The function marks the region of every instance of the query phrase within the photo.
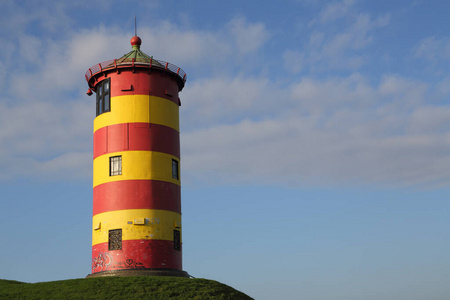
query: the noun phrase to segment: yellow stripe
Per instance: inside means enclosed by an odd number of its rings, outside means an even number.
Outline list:
[[[111,111],[101,114],[94,119],[94,132],[100,128],[111,125],[125,123],[143,122],[164,125],[179,131],[179,106],[173,102],[163,98],[146,95],[127,95],[123,96],[111,97]]]
[[[100,184],[110,182],[124,180],[158,180],[165,181],[180,185],[180,180],[172,178],[172,159],[179,161],[177,157],[164,153],[152,151],[123,151],[119,152],[109,153],[95,158],[93,164],[93,185],[94,187]],[[110,176],[110,165],[109,158],[113,156],[118,156],[122,156],[122,175]]]
[[[122,210],[107,212],[95,215],[93,218],[93,232],[92,245],[108,242],[108,231],[114,229],[122,229],[122,240],[154,239],[159,240],[168,240],[173,241],[173,229],[181,230],[181,214],[169,211],[162,210],[142,209],[131,209],[129,210]]]

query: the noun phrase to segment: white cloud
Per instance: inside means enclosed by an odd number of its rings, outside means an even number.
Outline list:
[[[92,147],[92,123],[94,115],[94,106],[92,99],[83,94],[87,87],[83,75],[89,67],[102,61],[117,58],[131,50],[129,42],[130,36],[120,28],[100,26],[91,30],[69,31],[62,38],[21,33],[11,37],[3,36],[5,48],[10,45],[23,58],[17,61],[17,55],[7,49],[2,54],[0,78],[5,78],[7,73],[10,83],[0,96],[0,140],[2,156],[0,164],[9,176],[32,176],[53,177],[57,174],[62,174],[72,167],[72,174],[90,174],[86,168],[91,168],[90,164],[78,163]],[[207,66],[216,59],[211,53],[219,55],[224,62],[235,54],[228,45],[243,37],[253,38],[252,46],[241,51],[244,56],[262,46],[267,33],[261,24],[250,23],[243,19],[231,21],[227,27],[219,32],[207,32],[181,28],[167,22],[161,22],[153,28],[141,28],[144,49],[151,49],[148,54],[158,53],[168,61],[172,58],[192,64]],[[231,98],[223,99],[222,113],[230,107],[229,115],[240,110],[248,111],[260,95],[259,88],[264,82],[259,80],[239,79],[230,78],[225,80],[217,79],[206,82],[205,97],[199,98],[198,107],[210,112],[222,119],[222,115],[215,107],[208,104],[211,93],[235,91]],[[34,17],[41,27],[51,31],[54,26],[43,22],[40,18],[46,15],[35,12]],[[29,20],[17,21],[21,28],[28,26]],[[61,18],[51,22],[65,22]]]
[[[249,22],[243,18],[236,18],[225,24],[224,28],[216,31],[203,31],[180,26],[166,21],[160,22],[151,27],[139,27],[139,35],[143,41],[141,48],[144,52],[156,58],[174,63],[184,68],[207,69],[211,71],[218,68],[223,72],[224,67],[229,66],[229,60],[241,59],[259,50],[269,39],[270,35],[263,24]],[[85,30],[72,36],[66,43],[56,45],[50,49],[48,56],[69,63],[74,68],[83,68],[87,62],[94,64],[104,60],[117,58],[131,50],[129,42],[130,38],[126,32],[117,28],[106,28],[102,26],[92,30]]]
[[[319,13],[318,20],[320,23],[325,24],[346,16],[350,11],[351,7],[355,4],[353,0],[343,0],[345,1],[337,2],[333,2],[329,4]]]
[[[261,47],[270,37],[270,33],[266,29],[264,23],[250,23],[245,20],[245,18],[239,17],[231,20],[227,26],[234,40],[234,45],[238,50],[240,54],[247,54],[255,51]]]
[[[441,97],[446,97],[450,96],[450,77],[444,77],[436,86],[436,90],[437,94]],[[438,99],[440,99],[439,97]]]
[[[192,174],[194,178],[200,173],[214,178],[217,182],[275,184],[285,184],[299,186],[314,184],[336,184],[367,183],[387,185],[411,185],[429,183],[438,184],[444,177],[448,182],[450,173],[448,168],[449,154],[444,154],[437,158],[427,157],[424,153],[437,152],[437,148],[448,153],[449,143],[439,144],[439,136],[420,136],[378,137],[370,135],[355,135],[337,130],[316,128],[308,118],[295,118],[284,120],[254,122],[246,121],[234,125],[220,126],[213,129],[183,135],[183,165],[187,178]]]
[[[415,48],[414,56],[419,58],[423,58],[431,62],[436,63],[442,60],[450,60],[450,38],[446,37],[439,39],[434,36],[432,36],[421,40]]]
[[[152,55],[156,58],[182,65],[192,65],[212,62],[213,57],[209,54],[214,52],[217,56],[215,58],[220,60],[221,57],[226,56],[231,50],[228,46],[225,40],[221,40],[216,34],[210,32],[191,30],[187,28],[181,28],[169,22],[163,22],[154,28],[141,28],[139,34],[143,41],[142,48],[147,54]]]
[[[400,75],[386,74],[376,84],[360,73],[319,78],[311,75],[308,70],[362,66],[362,51],[371,44],[373,30],[388,23],[388,18],[377,18],[359,13],[350,15],[351,2],[347,2],[348,9],[336,7],[322,16],[323,22],[315,27],[304,50],[282,49],[285,67],[293,73],[303,72],[301,79],[291,75],[289,82],[272,77],[275,71],[247,74],[240,62],[252,58],[264,67],[264,45],[272,38],[264,23],[252,23],[243,18],[232,19],[220,30],[198,30],[165,22],[158,23],[151,28],[140,28],[144,51],[157,58],[205,71],[189,82],[181,94],[183,180],[194,178],[211,179],[222,181],[302,185],[313,184],[341,184],[357,182],[389,185],[448,184],[450,110],[441,100],[448,97],[447,78],[433,86]],[[93,99],[83,95],[87,87],[83,74],[91,66],[99,62],[119,57],[130,50],[128,34],[119,28],[101,26],[90,30],[68,31],[63,39],[47,35],[40,37],[22,33],[15,41],[2,36],[2,45],[12,45],[16,54],[20,53],[25,63],[18,66],[10,63],[11,52],[3,51],[0,62],[4,69],[0,74],[10,82],[0,94],[0,167],[11,177],[36,176],[54,178],[67,176],[86,178],[91,176],[92,121],[94,116]],[[349,21],[343,30],[328,31],[321,27],[339,20]]]
[[[304,59],[305,55],[304,52],[300,51],[286,50],[284,54],[283,53],[284,68],[288,70],[293,73],[297,73],[301,71],[304,65]]]
[[[243,118],[237,123],[212,126],[183,134],[183,167],[187,177],[229,182],[303,185],[318,184],[352,184],[367,183],[396,186],[401,185],[448,184],[449,177],[450,149],[450,122],[445,121],[450,112],[448,107],[425,106],[428,95],[425,85],[397,76],[386,76],[377,87],[371,87],[363,76],[356,74],[352,76],[319,81],[306,78],[291,86],[292,93],[288,104],[277,102],[279,106],[273,116],[258,121]]]
[[[19,37],[19,41],[20,57],[25,60],[29,63],[35,63],[39,64],[41,61],[43,52],[42,45],[42,40],[37,38],[38,37],[28,35],[24,35]]]
[[[219,77],[215,78],[198,80],[189,84],[182,93],[182,103],[187,103],[182,108],[181,113],[183,118],[182,121],[189,128],[197,128],[200,126],[211,126],[212,124],[231,123],[241,120],[242,118],[261,117],[276,111],[277,107],[286,101],[286,93],[278,88],[266,78],[248,78],[238,77],[232,78]]]
[[[333,2],[327,5],[319,14],[317,18],[313,18],[309,25],[310,30],[307,42],[303,44],[299,44],[302,48],[301,50],[287,49],[284,54],[284,63],[288,70],[292,70],[288,60],[296,62],[301,61],[303,68],[315,72],[323,72],[333,70],[357,70],[367,63],[365,59],[367,55],[364,51],[373,41],[373,35],[376,30],[389,24],[390,18],[388,14],[377,16],[373,16],[369,14],[357,11],[354,7],[354,1]]]
[[[408,131],[417,134],[435,134],[444,133],[448,131],[450,127],[450,107],[444,106],[432,106],[428,105],[416,108],[408,121]]]
[[[59,156],[47,161],[36,163],[36,171],[43,174],[50,174],[54,179],[61,180],[84,179],[88,178],[92,176],[92,151],[86,152],[71,152],[65,153]]]
[[[316,80],[306,77],[301,79],[298,83],[294,83],[291,87],[291,100],[296,106],[295,112],[312,115],[328,114],[331,111],[341,108],[356,110],[357,109],[372,107],[375,104],[376,98],[373,87],[369,86],[364,77],[358,74],[352,74],[351,76],[343,78],[338,77],[325,80]]]

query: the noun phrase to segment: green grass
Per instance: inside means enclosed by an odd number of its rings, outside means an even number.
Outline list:
[[[34,284],[8,280],[0,280],[0,299],[141,299],[234,299],[241,300],[253,299],[248,296],[228,286],[212,280],[171,277],[163,277],[150,276],[146,277],[108,277],[77,279],[59,281],[35,283]]]

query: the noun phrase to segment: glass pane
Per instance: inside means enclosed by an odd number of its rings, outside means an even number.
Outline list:
[[[114,172],[114,175],[117,175],[119,170],[119,162],[117,158],[114,160],[114,170],[113,168]]]
[[[122,169],[122,157],[120,156],[116,156],[118,157],[110,157],[110,176],[114,176],[123,174],[122,173],[121,171]]]
[[[177,179],[178,179],[178,161],[174,160],[172,160],[172,178]]]
[[[174,246],[174,250],[181,251],[181,235],[180,231],[176,230],[173,231],[174,236],[173,238]]]
[[[103,99],[101,98],[99,99],[98,108],[98,113],[99,115],[103,113],[104,112],[103,107]]]
[[[114,175],[114,161],[111,157],[110,162],[110,176]]]
[[[104,112],[106,112],[110,111],[110,95],[108,94],[106,94],[104,98]]]

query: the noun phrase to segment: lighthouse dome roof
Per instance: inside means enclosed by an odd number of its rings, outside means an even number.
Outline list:
[[[139,63],[150,63],[151,60],[154,66],[156,66],[165,67],[156,60],[153,60],[153,56],[150,56],[146,54],[142,51],[140,49],[140,45],[142,44],[142,40],[137,36],[133,36],[130,41],[132,47],[131,51],[125,54],[117,60],[117,64],[123,63],[132,62],[134,58],[134,62]]]
[[[165,61],[155,59],[141,51],[140,48],[142,41],[138,36],[133,36],[130,41],[132,47],[131,51],[125,54],[120,58],[102,62],[95,65],[88,69],[85,75],[86,80],[91,88],[94,88],[98,76],[101,76],[110,71],[129,68],[143,68],[159,70],[165,72],[167,72],[175,76],[176,80],[178,81],[179,89],[182,90],[186,81],[186,74],[180,67]]]

